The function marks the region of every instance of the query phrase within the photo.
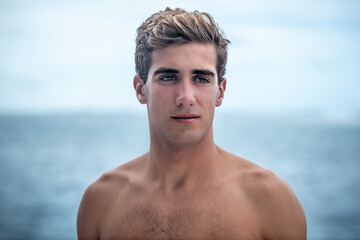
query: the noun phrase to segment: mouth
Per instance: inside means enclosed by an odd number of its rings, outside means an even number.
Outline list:
[[[171,116],[171,118],[178,119],[188,119],[199,118],[199,116],[194,114],[186,114],[184,115],[179,115]]]
[[[171,118],[179,122],[184,123],[191,123],[195,121],[200,118],[200,116],[193,114],[185,114],[183,115],[177,115],[171,116]]]

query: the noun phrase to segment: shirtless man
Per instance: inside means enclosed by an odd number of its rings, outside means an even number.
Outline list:
[[[132,82],[139,102],[147,105],[150,134],[150,147],[149,152],[106,173],[88,187],[84,195],[79,209],[77,226],[79,239],[224,239],[228,240],[233,239],[306,239],[306,224],[304,212],[297,198],[289,185],[270,171],[223,150],[214,143],[212,122],[215,108],[221,105],[226,87],[225,70],[228,40],[221,35],[211,16],[205,13],[166,9],[153,15],[138,28],[135,57],[137,74]]]

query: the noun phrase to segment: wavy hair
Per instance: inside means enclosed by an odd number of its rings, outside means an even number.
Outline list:
[[[151,54],[154,49],[162,49],[175,44],[183,44],[191,42],[195,42],[207,44],[209,43],[215,46],[217,57],[217,63],[216,67],[218,75],[218,82],[220,83],[223,79],[226,71],[227,55],[227,45],[231,42],[227,39],[226,39],[212,17],[208,13],[196,11],[192,12],[188,12],[179,8],[174,9],[166,8],[165,11],[159,11],[148,18],[137,30],[135,60],[136,72],[146,84],[149,69],[152,61]]]

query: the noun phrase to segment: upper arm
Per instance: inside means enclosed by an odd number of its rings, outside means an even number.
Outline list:
[[[88,187],[85,192],[83,196],[79,207],[77,219],[77,234],[79,240],[84,239],[98,239],[97,226],[98,216],[97,211],[96,187],[97,189],[96,183],[94,183]]]
[[[252,202],[259,211],[262,220],[263,230],[264,239],[306,239],[306,221],[304,212],[300,203],[292,189],[286,182],[275,175],[275,174],[268,170],[260,169],[262,170],[255,170],[250,174],[251,184],[248,184],[248,190]]]
[[[265,190],[270,192],[265,193],[268,199],[265,205],[264,213],[266,214],[265,217],[267,222],[266,229],[267,236],[271,239],[306,239],[306,220],[304,212],[302,207],[300,203],[295,194],[291,188],[286,182],[274,175],[269,177],[269,181],[270,183],[267,190]]]
[[[111,170],[102,175],[99,179],[90,185],[86,190],[82,198],[79,208],[77,219],[77,231],[78,239],[99,239],[100,233],[105,221],[109,215],[109,211],[111,211],[113,202],[117,197],[120,190],[125,183],[127,183],[127,178],[120,174],[119,175],[119,171]]]

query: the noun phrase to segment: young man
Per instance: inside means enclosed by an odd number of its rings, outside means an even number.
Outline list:
[[[137,74],[134,78],[134,86],[139,102],[147,105],[150,133],[150,150],[145,154],[106,173],[86,190],[79,209],[78,218],[78,239],[252,239],[306,239],[306,223],[303,210],[293,191],[286,183],[271,172],[244,159],[227,152],[214,144],[212,125],[215,107],[221,105],[226,87],[225,70],[228,41],[220,33],[211,16],[205,13],[189,12],[179,9],[172,10],[168,8],[153,15],[138,28],[135,57]]]

